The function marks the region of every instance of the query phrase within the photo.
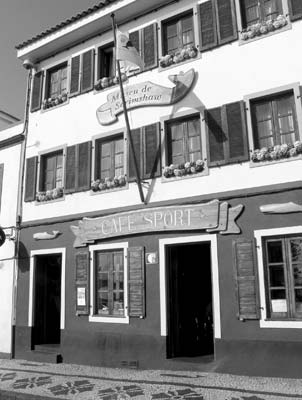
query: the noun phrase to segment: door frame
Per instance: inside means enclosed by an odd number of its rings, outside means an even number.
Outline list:
[[[166,275],[166,246],[171,245],[178,244],[203,243],[207,242],[210,244],[211,264],[212,287],[213,305],[214,338],[214,339],[220,339],[221,335],[220,301],[219,280],[218,262],[217,243],[217,235],[207,234],[205,235],[176,237],[174,238],[159,239],[159,267],[160,289],[160,318],[161,336],[168,336],[167,317],[168,319],[167,300]]]
[[[34,250],[30,252],[30,265],[29,288],[29,296],[28,319],[28,326],[33,328],[34,324],[34,318],[35,294],[35,278],[36,260],[36,256],[43,255],[48,255],[61,254],[61,298],[60,321],[60,328],[62,331],[65,327],[65,270],[66,252],[66,248],[55,248],[53,249],[48,249]]]

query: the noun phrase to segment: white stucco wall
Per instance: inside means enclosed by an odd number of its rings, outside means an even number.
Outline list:
[[[5,242],[0,248],[0,354],[10,356],[12,349],[13,299],[13,288],[15,264],[14,259],[14,241],[7,238]],[[21,144],[17,144],[6,148],[0,148],[0,164],[4,164],[3,179],[0,213],[0,226],[4,228],[15,226],[16,221],[17,192],[19,172],[19,165]],[[21,133],[23,128],[23,125],[18,125],[0,132],[0,143],[3,140]],[[6,228],[5,232],[10,232]]]
[[[185,111],[197,109],[201,107],[211,108],[235,101],[243,100],[244,96],[286,85],[302,83],[302,60],[299,56],[300,52],[302,32],[302,20],[288,25],[288,29],[267,37],[244,44],[236,41],[201,54],[199,58],[161,71],[157,68],[130,78],[124,87],[149,80],[160,85],[173,87],[167,76],[194,68],[196,72],[196,83],[191,93],[175,106],[149,107],[139,108],[129,112],[131,128],[135,128],[153,123],[166,116],[173,118]],[[101,126],[96,117],[96,109],[107,101],[107,95],[118,88],[114,87],[100,92],[90,92],[70,99],[68,103],[54,109],[32,113],[30,116],[27,158],[61,145],[71,145],[89,140],[97,135],[104,135],[124,129],[124,117],[120,114],[118,121],[108,126]],[[301,158],[293,161],[252,168],[249,162],[209,169],[209,175],[187,179],[165,182],[159,177],[150,191],[150,203],[160,201],[206,194],[212,194],[232,190],[239,190],[301,180]],[[136,184],[132,183],[125,190],[94,194],[85,192],[68,195],[61,201],[45,204],[25,203],[23,221],[30,221],[50,217],[55,217],[111,208],[139,204],[140,200]],[[41,66],[47,68],[65,61],[71,56],[93,46],[97,47],[111,40],[111,31],[85,43],[58,54],[50,59],[43,61]],[[149,21],[161,20],[177,13],[174,4],[121,27],[125,31],[139,27]],[[191,6],[193,2],[185,0],[177,4],[179,11]],[[302,109],[299,103],[300,138],[302,138]],[[203,123],[202,134],[205,145],[205,128]],[[162,157],[162,165],[166,165],[163,152]]]

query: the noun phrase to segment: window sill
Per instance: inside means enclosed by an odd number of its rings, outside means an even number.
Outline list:
[[[287,162],[302,160],[302,155],[299,155],[291,157],[278,159],[279,160],[264,161],[252,162],[254,161],[250,160],[250,168],[264,167],[265,166],[277,164]]]
[[[42,113],[43,113],[51,111],[51,110],[59,108],[68,104],[69,104],[70,98],[68,97],[66,101],[63,102],[48,108],[43,108],[43,107],[42,105],[41,112]]]
[[[302,329],[302,320],[290,320],[292,319],[285,320],[281,320],[263,319],[261,320],[260,321],[260,328],[270,328],[297,329]]]
[[[125,324],[129,324],[129,318],[128,316],[120,317],[109,316],[107,317],[95,315],[90,315],[89,318],[89,322],[106,323],[116,323]]]
[[[292,28],[290,21],[289,21],[286,23],[288,24],[283,27],[267,33],[255,36],[246,40],[239,38],[239,45],[244,45],[258,40],[266,38],[279,33],[283,32]]]

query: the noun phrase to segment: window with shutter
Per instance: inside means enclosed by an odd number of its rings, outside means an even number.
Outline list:
[[[144,71],[156,67],[158,64],[158,60],[157,29],[157,24],[155,23],[138,30],[130,33],[129,36],[130,41],[137,50],[141,57],[143,61],[144,67]],[[133,68],[138,70],[138,67]]]
[[[98,179],[102,181],[123,175],[124,175],[124,140],[122,135],[118,135],[105,139],[100,139],[96,140],[95,145],[95,179]]]
[[[46,98],[49,98],[56,99],[60,96],[67,93],[67,63],[65,63],[52,69],[47,71],[47,79]]]
[[[241,320],[251,320],[260,318],[259,295],[256,260],[255,253],[255,245],[254,240],[244,239],[233,240],[233,252],[234,268],[236,289],[236,293],[238,304],[237,318]]]
[[[268,20],[273,20],[279,15],[283,13],[282,4],[282,0],[240,0],[240,4],[242,23],[242,27],[246,28],[251,25]]]
[[[108,44],[110,45],[103,46],[98,49],[98,64],[97,79],[110,78],[112,78],[116,76],[115,60],[114,53],[114,47],[113,43]]]
[[[92,89],[93,89],[94,79],[94,49],[92,49],[82,54],[81,78],[81,93],[86,92]]]
[[[210,110],[206,110],[206,127],[208,142],[208,147],[209,165],[213,166],[237,162],[246,161],[249,157],[248,153],[247,132],[244,101],[227,104]]]
[[[89,291],[90,279],[89,280],[90,274],[89,272],[90,268],[90,255],[88,251],[80,251],[75,254],[75,278],[76,300],[76,315],[89,315],[90,307],[90,295]]]
[[[134,317],[145,318],[145,272],[144,247],[134,247],[132,248],[128,248],[128,293],[129,301],[128,299],[129,316]]]
[[[91,177],[91,151],[92,145],[91,140],[87,142],[81,143],[76,145],[67,147],[66,155],[65,178],[65,193],[69,193],[81,191],[90,189]]]
[[[195,46],[194,32],[193,19],[193,13],[194,12],[190,11],[186,13],[173,18],[163,22],[163,54],[166,55],[167,54],[174,55],[179,52],[183,49],[189,48],[191,46]]]
[[[302,18],[302,4],[301,0],[289,0],[289,5],[290,17],[292,21]]]
[[[209,0],[200,4],[198,9],[199,19],[200,41],[200,47],[201,51],[209,50],[214,47],[228,43],[237,39],[237,27],[235,11],[234,0]]]
[[[37,168],[38,158],[39,157],[35,156],[28,159],[27,158],[26,165],[25,187],[25,196],[24,200],[25,202],[34,201],[36,197],[36,188],[37,172]]]
[[[80,56],[73,57],[71,61],[70,81],[70,96],[77,95],[80,91],[80,70],[81,60],[81,56],[79,55]]]
[[[38,111],[41,107],[42,96],[43,78],[43,71],[40,71],[35,74],[33,78],[32,92],[31,103],[31,112]]]
[[[155,123],[147,126],[132,130],[131,133],[134,146],[136,159],[139,171],[140,179],[151,179],[155,177],[160,176],[161,172],[160,158],[160,128],[159,123]],[[135,180],[136,178],[133,155],[129,145],[128,153],[129,151],[129,180]]]

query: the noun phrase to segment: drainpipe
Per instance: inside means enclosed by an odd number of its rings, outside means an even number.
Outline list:
[[[25,170],[26,150],[28,133],[29,111],[31,92],[31,86],[33,71],[35,66],[30,60],[26,60],[22,63],[24,67],[28,72],[26,95],[23,130],[21,134],[24,138],[21,144],[18,184],[16,216],[16,234],[14,244],[14,256],[13,279],[12,302],[12,333],[11,350],[12,358],[14,358],[15,348],[15,336],[16,314],[17,292],[18,270],[19,260],[20,238],[22,217],[23,205],[24,181]]]

